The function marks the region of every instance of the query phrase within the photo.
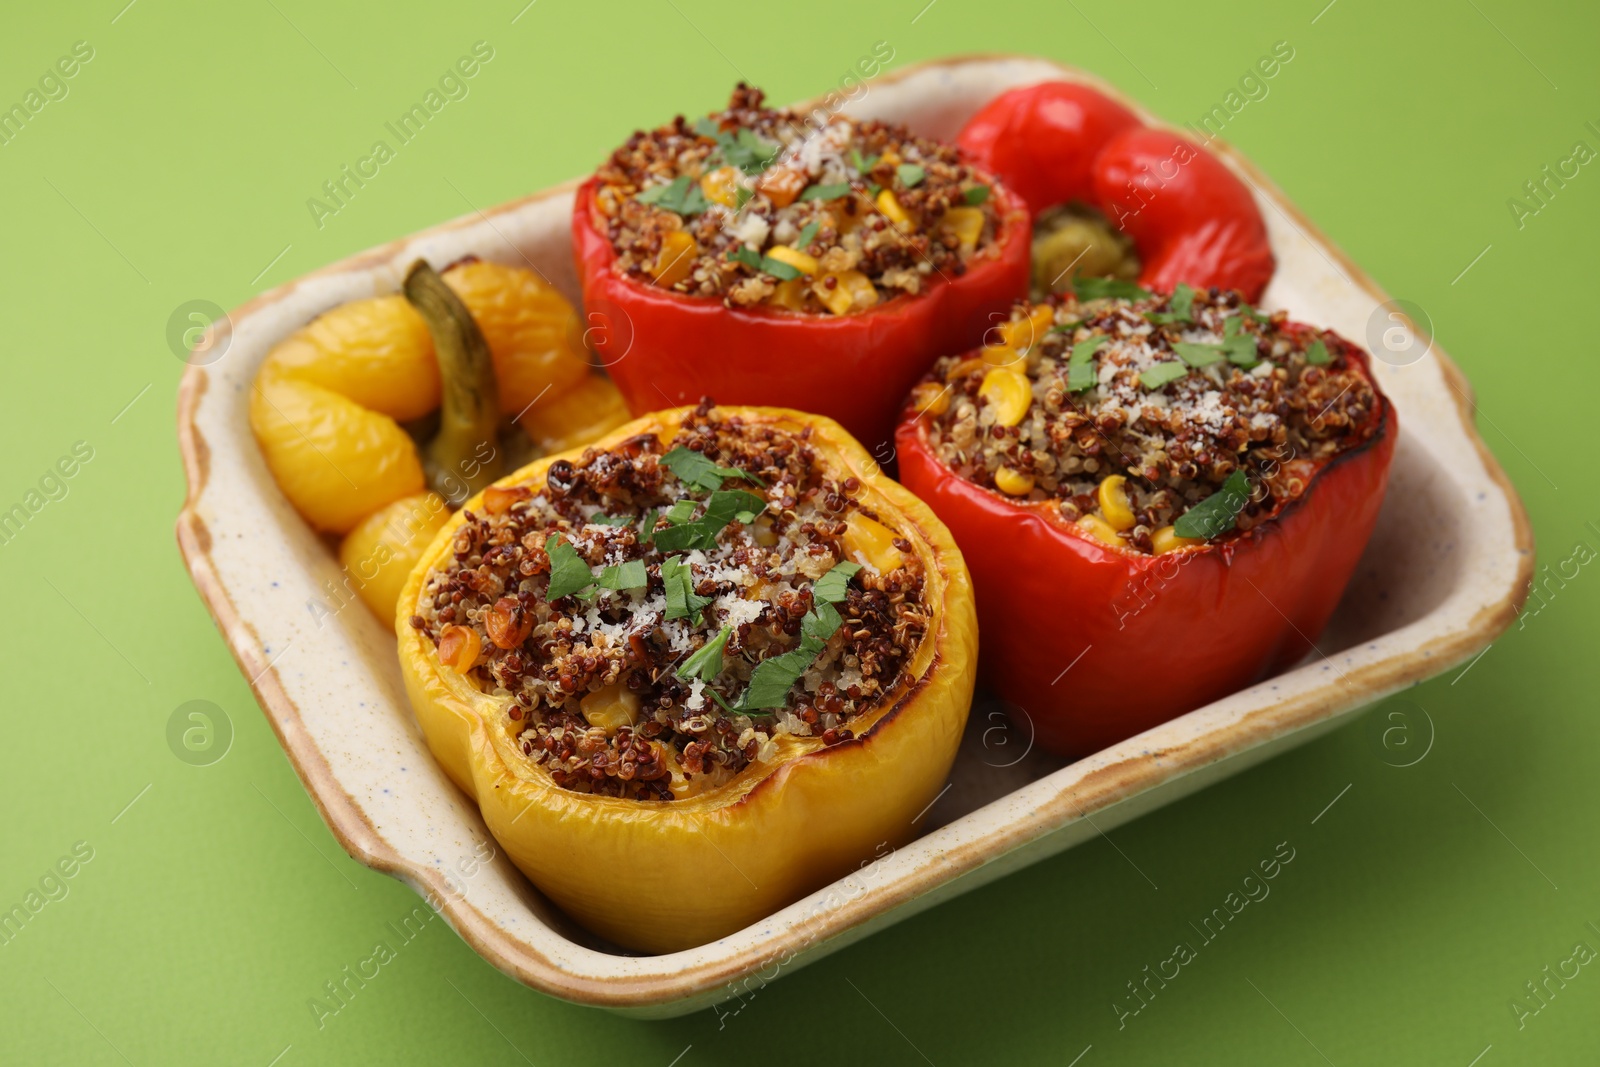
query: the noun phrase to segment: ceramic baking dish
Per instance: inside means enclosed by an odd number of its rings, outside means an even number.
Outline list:
[[[1329,730],[1363,706],[1464,661],[1488,645],[1516,616],[1532,570],[1532,536],[1522,504],[1474,429],[1470,388],[1446,354],[1419,337],[1404,358],[1374,361],[1377,376],[1400,412],[1401,436],[1381,520],[1355,578],[1315,655],[1294,669],[1068,766],[1029,750],[1027,723],[1008,726],[996,703],[980,692],[949,787],[919,820],[922,837],[844,879],[721,941],[665,956],[631,956],[598,942],[552,907],[493,847],[475,806],[446,779],[419,734],[401,686],[392,634],[355,601],[332,613],[341,576],[334,553],[304,525],[273,483],[248,429],[247,390],[267,349],[310,318],[346,300],[397,290],[405,267],[420,255],[439,265],[465,255],[533,265],[575,301],[580,297],[569,241],[572,182],[369,251],[280,287],[235,310],[215,342],[222,358],[188,368],[181,385],[177,423],[189,493],[176,529],[192,577],[294,767],[334,835],[356,860],[400,878],[426,897],[472,947],[509,976],[553,996],[645,1017],[681,1015],[745,992],[909,916],[1067,848]],[[1385,293],[1340,253],[1243,157],[1218,142],[1214,149],[1255,188],[1280,266],[1263,302],[1361,341],[1410,323],[1390,316]],[[1008,87],[1057,77],[1095,82],[1082,73],[1027,57],[983,56],[922,64],[879,78],[847,111],[902,122],[920,133],[948,139],[981,104]]]

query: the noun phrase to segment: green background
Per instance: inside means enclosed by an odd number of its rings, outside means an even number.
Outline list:
[[[1075,850],[901,924],[765,990],[734,1016],[642,1023],[556,1002],[502,977],[435,921],[321,1030],[305,1003],[419,902],[407,888],[348,859],[319,820],[187,579],[171,531],[183,492],[172,421],[180,363],[165,340],[173,309],[198,298],[229,306],[346,254],[584,172],[635,127],[716,106],[741,74],[785,102],[828,89],[881,39],[894,47],[892,66],[966,50],[1034,52],[1094,70],[1173,121],[1197,119],[1280,39],[1296,56],[1225,130],[1345,250],[1394,294],[1418,302],[1479,391],[1481,429],[1524,496],[1549,566],[1600,542],[1600,504],[1581,435],[1599,386],[1592,320],[1600,217],[1600,165],[1589,164],[1519,228],[1505,202],[1600,123],[1596,12],[1551,2],[1135,4],[896,0],[773,7],[665,0],[631,10],[559,0],[374,5],[339,11],[309,0],[247,0],[234,6],[109,0],[8,10],[0,43],[0,103],[18,100],[77,40],[95,56],[0,154],[8,265],[0,295],[0,510],[20,500],[81,439],[95,455],[0,553],[5,728],[0,756],[0,909],[19,902],[78,841],[94,856],[0,953],[0,1059],[7,1063],[140,1064],[576,1063],[649,1065],[766,1062],[1438,1064],[1594,1064],[1600,1044],[1600,967],[1586,966],[1520,1026],[1510,1001],[1583,942],[1600,949],[1600,872],[1593,671],[1600,580],[1582,567],[1473,666],[1408,692],[1390,710],[1427,710],[1436,733],[1426,759],[1402,769],[1362,722]],[[495,57],[446,110],[340,213],[317,228],[304,203],[478,39]],[[1122,1030],[1112,1002],[1283,841],[1296,851],[1271,890]],[[198,698],[224,708],[236,734],[225,759],[197,768],[174,758],[165,733],[173,709]]]

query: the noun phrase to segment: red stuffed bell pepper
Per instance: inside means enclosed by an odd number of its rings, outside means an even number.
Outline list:
[[[1394,409],[1375,385],[1366,352],[1330,332],[1257,312],[1234,295],[1179,288],[1171,297],[1059,302],[1019,310],[1006,332],[1030,346],[997,346],[937,363],[903,412],[896,439],[902,481],[949,525],[969,564],[978,598],[982,676],[1000,696],[1026,713],[1042,746],[1063,756],[1090,753],[1243,687],[1304,657],[1341,596],[1376,522],[1398,430]]]
[[[726,404],[776,404],[834,417],[871,449],[887,443],[900,400],[936,357],[980,344],[985,327],[1027,291],[1029,244],[1028,214],[1018,197],[962,163],[955,149],[877,122],[764,108],[760,91],[739,86],[726,110],[690,124],[681,118],[653,132],[636,134],[577,192],[572,227],[587,310],[601,328],[590,335],[631,410],[636,414],[712,396]]]
[[[1263,220],[1249,188],[1215,156],[1176,133],[1144,126],[1132,112],[1086,84],[1051,82],[1007,91],[986,105],[964,128],[957,143],[981,167],[1021,194],[1036,217],[1035,286],[1040,293],[1069,288],[1070,274],[1136,277],[1142,286],[1165,292],[1179,284],[1237,290],[1248,300],[1258,300],[1276,268]]]

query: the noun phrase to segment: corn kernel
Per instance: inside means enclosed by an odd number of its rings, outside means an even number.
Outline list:
[[[1156,529],[1151,536],[1153,552],[1158,555],[1189,547],[1200,545],[1204,542],[1199,539],[1181,537],[1176,534],[1174,526],[1168,525]]]
[[[580,710],[590,725],[604,728],[608,734],[613,734],[623,726],[633,726],[639,721],[641,702],[640,697],[622,683],[618,682],[584,696],[580,701]]]
[[[988,370],[988,366],[982,358],[970,358],[957,362],[946,374],[946,381],[951,382],[981,370]]]
[[[705,173],[700,180],[700,186],[703,194],[707,199],[731,208],[737,206],[738,192],[738,171],[732,167],[721,167]]]
[[[1032,402],[1031,385],[1027,377],[1018,370],[1008,367],[996,367],[986,374],[979,388],[979,395],[988,401],[995,414],[996,424],[1006,427],[1016,426],[1022,421]]]
[[[780,245],[767,250],[766,255],[773,260],[786,264],[798,270],[803,274],[808,276],[815,275],[819,269],[819,264],[816,259],[808,254],[790,247]]]
[[[843,315],[867,309],[879,302],[875,286],[867,276],[858,271],[851,270],[823,275],[812,284],[812,291],[819,301],[831,312],[837,315]],[[833,286],[829,286],[829,279],[833,279]]]
[[[694,259],[699,255],[699,248],[693,236],[686,231],[676,230],[669,233],[663,238],[661,250],[651,272],[658,285],[669,288],[688,277],[691,271]]]
[[[768,299],[768,303],[793,311],[803,311],[805,307],[804,295],[809,283],[805,278],[801,277],[778,283],[773,293]]]
[[[975,207],[955,207],[947,210],[940,220],[939,225],[940,229],[951,233],[958,238],[961,251],[966,254],[971,254],[975,249],[978,240],[981,236],[985,222],[983,211]]]
[[[842,542],[847,554],[853,559],[859,556],[864,559],[880,572],[885,573],[899,569],[904,563],[903,553],[894,545],[895,533],[884,525],[855,511],[851,511],[846,518],[847,529],[842,538]]]
[[[1098,486],[1097,495],[1101,512],[1108,525],[1119,532],[1131,529],[1135,524],[1135,519],[1126,490],[1126,478],[1121,475],[1111,475],[1102,480]]]
[[[1022,319],[1013,319],[1000,328],[1002,342],[1017,350],[1026,350],[1043,338],[1054,324],[1054,309],[1047,305],[1038,305]]]
[[[1115,530],[1099,516],[1091,513],[1080,516],[1076,521],[1080,529],[1095,539],[1109,546],[1116,547],[1124,547],[1124,543]]]
[[[1031,474],[1017,471],[1007,466],[1002,466],[996,472],[994,476],[996,487],[1009,496],[1023,496],[1028,494],[1033,488],[1035,480]]]
[[[980,352],[980,357],[987,366],[994,367],[1010,366],[1017,363],[1022,357],[1016,349],[1006,344],[986,345]]]
[[[920,415],[940,416],[949,410],[949,387],[940,385],[935,382],[924,382],[918,384],[912,391],[912,403]]]
[[[891,190],[886,188],[881,190],[876,200],[878,210],[888,217],[897,228],[903,231],[912,229],[914,225],[912,218],[905,210]]]

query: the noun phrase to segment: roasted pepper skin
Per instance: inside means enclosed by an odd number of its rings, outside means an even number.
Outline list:
[[[928,576],[927,596],[934,613],[927,636],[907,667],[907,684],[852,724],[859,736],[827,748],[819,738],[780,737],[775,761],[753,764],[727,784],[682,801],[642,802],[577,793],[556,787],[547,772],[521,755],[510,732],[500,726],[503,709],[457,673],[440,666],[432,642],[408,624],[429,569],[448,556],[461,513],[444,527],[409,578],[396,617],[402,674],[424,735],[447,774],[479,804],[487,825],[511,859],[549,898],[584,926],[620,945],[655,954],[685,949],[740,930],[914,836],[913,821],[942,788],[957,750],[973,691],[977,636],[970,581],[951,535],[926,506],[881,473],[867,452],[830,419],[773,408],[718,408],[747,421],[813,430],[811,443],[840,476],[855,475],[879,512],[903,523]],[[690,408],[652,414],[625,425],[592,446],[605,449],[641,433],[672,434]],[[554,455],[534,462],[498,484],[540,486]]]
[[[1098,210],[1133,239],[1142,259],[1141,285],[1168,293],[1178,284],[1237,290],[1257,302],[1276,269],[1264,221],[1248,187],[1214,155],[1175,133],[1144,126],[1132,112],[1089,86],[1066,82],[1049,82],[1003,92],[977,113],[964,128],[956,143],[984,168],[1021,193],[1035,214],[1051,206],[1077,201]]]
[[[927,438],[927,422],[908,404],[896,439],[901,480],[942,518],[965,551],[978,597],[984,682],[1015,708],[1019,728],[1033,730],[1038,746],[1064,757],[1085,756],[1281,671],[1307,654],[1341,598],[1377,520],[1399,428],[1393,406],[1379,391],[1373,417],[1377,430],[1368,441],[1321,466],[1302,495],[1242,535],[1157,556],[1104,545],[1061,516],[1055,501],[1016,501],[959,477],[938,459]],[[1345,341],[1342,348],[1372,379],[1366,352]]]
[[[873,451],[888,443],[901,396],[937,357],[978,344],[995,315],[1026,294],[1029,276],[1030,226],[1022,201],[999,184],[992,189],[1000,223],[994,252],[973,259],[962,276],[936,280],[920,295],[897,297],[860,313],[832,316],[771,309],[746,310],[726,307],[719,298],[689,296],[622,276],[613,269],[615,251],[596,223],[594,178],[577,191],[572,222],[574,245],[588,313],[621,320],[593,333],[591,341],[634,414],[695,402],[704,394],[732,404],[779,404],[832,417]]]

